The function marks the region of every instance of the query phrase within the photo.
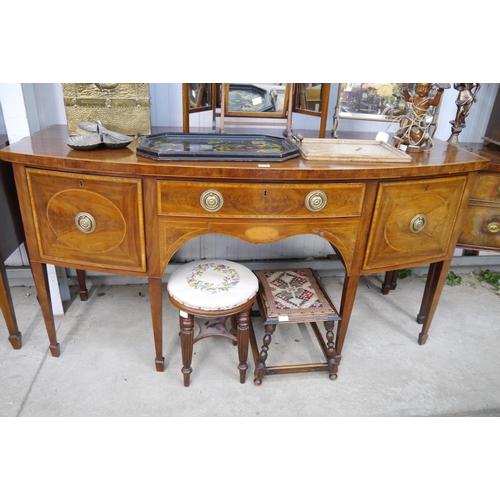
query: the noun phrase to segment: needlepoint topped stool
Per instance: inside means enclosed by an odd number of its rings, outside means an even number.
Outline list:
[[[307,372],[328,371],[331,380],[336,380],[338,367],[335,363],[334,322],[341,319],[335,307],[322,286],[318,274],[311,269],[260,270],[254,271],[259,281],[259,291],[257,295],[257,300],[261,317],[263,321],[265,332],[263,339],[263,344],[259,353],[253,329],[249,330],[252,350],[256,365],[254,377],[255,385],[261,385],[264,375]],[[325,357],[325,362],[282,366],[266,366],[271,337],[280,323],[310,323]],[[323,322],[326,330],[326,344],[316,322]]]
[[[258,281],[255,275],[243,265],[225,260],[199,260],[183,265],[172,273],[167,285],[168,296],[173,305],[179,309],[180,332],[184,381],[186,388],[190,385],[191,366],[193,351],[193,344],[207,337],[220,336],[231,339],[238,348],[240,382],[244,384],[246,377],[250,320],[250,310],[254,302],[258,288]],[[199,327],[198,335],[194,338],[194,323],[195,319]],[[231,330],[226,329],[225,322],[231,317]]]

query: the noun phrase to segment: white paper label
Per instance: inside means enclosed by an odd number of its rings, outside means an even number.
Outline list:
[[[386,143],[388,143],[389,135],[388,133],[381,131],[379,132],[378,132],[375,140],[378,141],[382,141]]]

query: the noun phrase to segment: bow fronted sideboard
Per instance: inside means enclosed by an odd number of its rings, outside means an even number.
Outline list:
[[[0,159],[12,163],[34,279],[53,357],[60,352],[55,330],[45,269],[46,264],[87,270],[147,277],[149,286],[157,371],[164,370],[162,342],[162,277],[172,256],[188,240],[209,233],[226,234],[254,244],[269,244],[298,234],[312,234],[325,239],[334,247],[346,269],[339,312],[341,318],[335,337],[336,371],[339,365],[360,276],[432,263],[432,271],[418,343],[425,344],[456,245],[464,225],[464,218],[477,173],[488,168],[488,160],[438,140],[432,151],[412,154],[411,162],[380,163],[349,161],[308,160],[298,157],[281,162],[235,161],[203,161],[155,160],[136,155],[135,142],[123,149],[72,150],[66,145],[67,127],[55,125],[0,151]]]

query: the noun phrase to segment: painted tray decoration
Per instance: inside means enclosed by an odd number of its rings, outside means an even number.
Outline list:
[[[137,154],[143,156],[159,160],[248,161],[283,161],[301,155],[297,146],[285,138],[264,135],[242,134],[225,134],[217,133],[209,134],[187,133],[162,133],[144,137],[137,148]]]
[[[344,162],[378,162],[382,163],[395,162],[399,163],[404,162],[411,162],[411,157],[406,153],[382,141],[372,140],[354,140],[332,139],[302,139],[299,144],[300,152],[304,159],[326,160]]]
[[[132,142],[133,138],[107,129],[99,121],[95,122],[79,122],[77,128],[81,135],[71,136],[66,140],[66,144],[73,149],[78,150],[91,150],[96,149],[102,146],[113,149],[120,149],[126,147]]]
[[[228,111],[233,112],[275,112],[275,107],[270,95],[269,91],[252,84],[239,84],[231,83],[229,87],[229,98]]]

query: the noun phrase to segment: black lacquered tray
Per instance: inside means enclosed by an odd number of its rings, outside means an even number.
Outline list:
[[[244,134],[224,134],[218,133],[208,134],[186,133],[162,133],[144,137],[137,148],[137,154],[143,156],[159,160],[191,160],[244,161],[282,161],[299,156],[300,152],[297,146],[284,138],[264,135]]]

